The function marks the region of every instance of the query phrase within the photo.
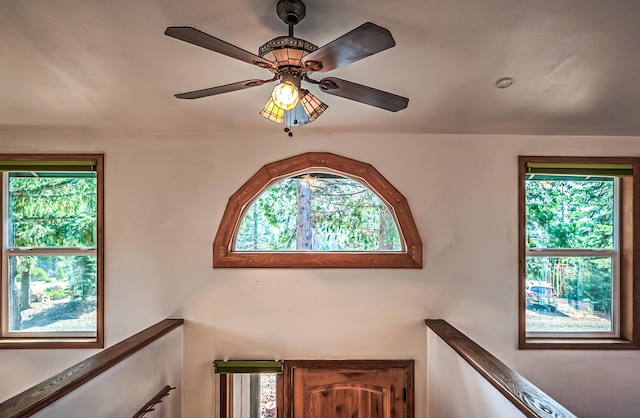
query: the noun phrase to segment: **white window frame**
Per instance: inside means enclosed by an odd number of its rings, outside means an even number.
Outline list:
[[[553,332],[548,332],[526,331],[526,337],[573,338],[620,338],[620,276],[619,229],[620,187],[618,178],[612,177],[614,183],[613,200],[613,249],[597,249],[575,248],[570,249],[560,248],[526,248],[526,258],[535,257],[563,257],[586,258],[603,258],[607,257],[611,259],[612,275],[611,323],[612,329],[610,332],[567,332],[563,331]],[[526,180],[535,180],[535,177]]]

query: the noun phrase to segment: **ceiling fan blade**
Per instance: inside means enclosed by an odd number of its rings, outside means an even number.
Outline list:
[[[205,97],[235,91],[258,86],[274,80],[267,80],[253,79],[219,86],[200,90],[177,94],[175,96],[176,98],[183,99],[193,99]]]
[[[304,57],[303,62],[314,71],[326,72],[346,65],[367,57],[395,46],[395,41],[390,32],[386,29],[369,22],[367,22]]]
[[[398,95],[348,81],[341,79],[332,77],[328,77],[319,81],[319,88],[326,93],[338,96],[394,112],[404,109],[408,106],[409,99]]]
[[[207,34],[192,27],[168,27],[165,32],[166,35],[219,53],[263,68],[274,69],[273,63],[247,51],[224,41]]]

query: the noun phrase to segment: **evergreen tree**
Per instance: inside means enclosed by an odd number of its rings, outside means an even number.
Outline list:
[[[526,182],[526,244],[528,248],[551,249],[587,249],[614,250],[614,181],[610,178],[569,178],[537,176]],[[527,279],[547,281],[553,285],[559,295],[563,296],[590,300],[594,304],[594,308],[608,313],[611,305],[612,264],[610,258],[593,256],[587,257],[527,257]]]
[[[51,176],[39,172],[37,176],[11,176],[9,182],[10,248],[85,247],[94,247],[96,243],[96,179],[91,177],[56,174]],[[87,256],[13,256],[10,296],[17,293],[17,284],[20,284],[19,297],[13,297],[12,329],[20,329],[20,315],[15,315],[16,309],[23,310],[30,307],[30,285],[34,271],[47,271],[61,279],[68,279],[71,283],[71,291],[73,296],[83,301],[95,294],[96,276],[95,257]]]
[[[272,185],[259,196],[248,209],[241,223],[237,237],[236,250],[293,250],[352,251],[399,250],[401,246],[399,233],[394,220],[387,207],[375,193],[359,182],[349,178],[321,173],[315,173],[283,179]]]

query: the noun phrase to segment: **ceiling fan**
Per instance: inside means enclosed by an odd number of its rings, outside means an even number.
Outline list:
[[[172,37],[248,63],[269,70],[274,76],[268,80],[254,79],[174,95],[181,99],[195,99],[255,87],[267,83],[280,81],[273,91],[272,96],[260,113],[264,117],[277,123],[286,123],[285,131],[291,136],[290,127],[303,125],[312,122],[329,107],[301,86],[303,82],[317,85],[323,92],[394,112],[407,108],[409,99],[404,97],[335,77],[326,77],[318,81],[313,79],[309,75],[316,72],[326,72],[357,61],[395,46],[395,42],[390,32],[386,29],[369,22],[363,24],[320,48],[310,42],[293,36],[293,27],[304,19],[307,9],[301,0],[278,0],[276,11],[281,20],[288,25],[288,36],[277,37],[267,42],[259,48],[259,56],[189,26],[167,27],[165,34]]]

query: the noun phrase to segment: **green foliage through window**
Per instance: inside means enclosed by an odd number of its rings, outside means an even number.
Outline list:
[[[568,180],[547,179],[542,175],[526,181],[526,210],[527,248],[576,248],[613,249],[614,211],[613,205],[614,185],[614,178],[592,180],[586,177],[580,178],[572,177]]]
[[[526,272],[527,331],[542,332],[612,332],[612,301],[614,277],[614,260],[617,250],[615,229],[616,191],[616,180],[611,177],[536,175],[525,180],[526,218]],[[542,286],[551,286],[552,295],[537,295],[536,291]],[[547,312],[542,316],[536,312]]]
[[[95,314],[97,290],[97,259],[95,253],[97,241],[97,182],[96,173],[8,173],[8,249],[10,253],[8,258],[10,331],[26,331],[47,332],[60,330],[65,331],[96,331]],[[90,318],[80,317],[88,313]]]
[[[324,173],[310,173],[282,179],[270,186],[254,201],[245,213],[239,228],[235,245],[235,251],[402,251],[400,236],[395,221],[386,204],[364,184],[350,178]]]
[[[33,177],[19,177],[11,174],[9,184],[10,214],[10,247],[94,247],[96,242],[96,177],[75,177],[71,173],[68,177],[49,177],[45,176]]]

